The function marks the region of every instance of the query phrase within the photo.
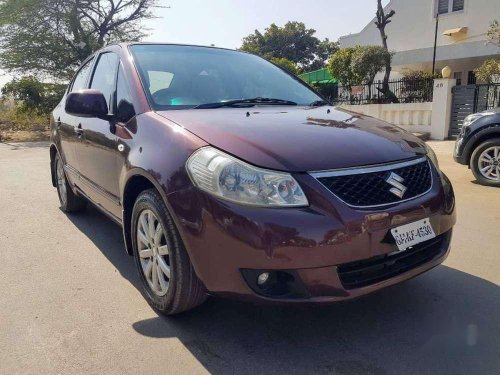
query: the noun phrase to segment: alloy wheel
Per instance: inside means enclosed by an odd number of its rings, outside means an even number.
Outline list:
[[[152,210],[143,210],[139,216],[137,224],[137,246],[139,258],[143,273],[152,291],[159,296],[164,296],[168,291],[171,275],[171,271],[168,246],[166,242],[166,235],[162,224]]]
[[[62,158],[58,157],[56,163],[56,171],[57,183],[59,191],[59,195],[63,206],[66,205],[67,201],[67,194],[66,179],[61,159]]]
[[[478,168],[482,176],[489,180],[496,181],[500,181],[500,146],[495,146],[487,148],[483,151],[479,157],[478,162]]]

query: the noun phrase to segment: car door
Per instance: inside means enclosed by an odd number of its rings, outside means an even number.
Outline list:
[[[96,118],[86,118],[80,117],[81,129],[81,141],[76,145],[75,152],[78,159],[79,171],[81,179],[81,188],[88,197],[115,217],[120,218],[121,212],[119,197],[119,174],[117,142],[117,137],[115,133],[115,122]],[[90,82],[89,88],[97,90],[103,93],[108,105],[109,112],[112,113],[114,103],[117,71],[119,60],[118,55],[113,52],[104,52],[98,56]]]
[[[65,164],[66,170],[73,183],[77,183],[78,177],[77,171],[79,170],[78,159],[75,152],[75,147],[79,140],[80,134],[78,128],[81,118],[65,113],[65,96],[54,114],[55,125],[60,139],[60,150]],[[78,91],[86,88],[92,65],[93,58],[90,58],[79,70],[70,84],[67,93]]]

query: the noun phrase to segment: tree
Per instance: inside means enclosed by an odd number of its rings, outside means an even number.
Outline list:
[[[364,83],[368,84],[372,84],[377,73],[383,69],[387,60],[391,58],[391,54],[387,50],[380,46],[359,46],[340,49],[330,58],[328,66],[330,73],[340,81],[342,85],[352,86]]]
[[[353,56],[356,50],[356,47],[349,47],[347,48],[339,49],[336,53],[331,56],[328,63],[328,69],[331,75],[337,79],[342,85],[347,87],[350,89],[353,85],[357,85],[361,83],[360,77],[356,75],[352,68],[352,62]]]
[[[491,43],[499,47],[500,47],[500,23],[497,19],[491,22],[491,23],[487,33],[488,38]]]
[[[37,114],[47,114],[57,105],[64,93],[65,85],[50,83],[44,83],[32,76],[26,76],[20,79],[15,79],[4,85],[1,91],[3,96],[15,99],[19,104],[18,109],[22,112],[34,112]]]
[[[474,69],[475,74],[478,79],[487,83],[500,83],[500,59],[488,59],[478,68]]]
[[[391,54],[384,47],[378,46],[356,46],[351,60],[353,74],[368,85],[369,95],[370,99],[372,95],[372,89],[371,85],[373,84],[376,74],[382,70],[391,59]]]
[[[270,59],[270,61],[292,74],[296,75],[300,74],[301,70],[295,63],[285,58],[275,58],[275,57]]]
[[[306,69],[313,67],[322,66],[327,57],[338,49],[338,44],[327,39],[321,41],[313,35],[317,32],[313,29],[307,29],[303,22],[289,22],[286,23],[282,28],[273,23],[262,33],[257,30],[243,39],[241,50],[256,54],[268,59],[277,58],[285,58]]]
[[[13,73],[43,75],[56,79],[67,80],[88,55],[109,43],[128,40],[137,41],[145,35],[141,20],[153,18],[152,9],[158,6],[159,0],[0,0],[0,68]]]
[[[327,62],[330,56],[332,56],[335,52],[339,50],[339,43],[330,41],[327,37],[324,41],[320,41],[316,52],[316,56],[312,63],[308,66],[308,70],[312,70],[310,71],[321,69],[325,67],[325,62]]]
[[[395,11],[393,9],[386,15],[382,5],[382,0],[377,0],[377,8],[375,25],[379,30],[382,41],[382,44],[388,53],[387,36],[385,32],[385,27],[391,22],[391,18],[395,15]],[[384,96],[392,101],[392,102],[397,103],[398,101],[397,97],[392,92],[389,87],[389,81],[391,70],[391,60],[389,59],[385,64],[385,73],[382,88],[380,91],[384,94]]]

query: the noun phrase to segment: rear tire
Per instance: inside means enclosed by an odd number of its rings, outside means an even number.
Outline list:
[[[476,179],[480,184],[488,186],[500,187],[500,138],[493,138],[481,143],[474,151],[471,157],[470,163],[470,167]]]
[[[155,310],[164,315],[174,315],[193,308],[202,303],[207,299],[204,286],[195,273],[182,240],[179,235],[172,218],[158,192],[154,189],[150,189],[141,193],[135,202],[132,214],[131,233],[134,257],[142,283],[142,295]]]
[[[56,185],[61,208],[64,212],[69,213],[74,213],[83,211],[87,205],[87,201],[82,197],[76,195],[73,191],[67,179],[64,169],[63,163],[61,158],[59,154],[57,153],[54,159],[53,166],[56,179]]]

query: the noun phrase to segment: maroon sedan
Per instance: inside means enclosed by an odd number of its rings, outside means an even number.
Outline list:
[[[298,79],[258,56],[225,49],[169,44],[124,44],[109,46],[89,57],[73,78],[61,103],[54,109],[51,125],[51,160],[52,182],[57,188],[62,209],[67,213],[81,211],[89,201],[122,226],[126,252],[134,257],[142,282],[144,298],[158,311],[167,315],[182,312],[203,302],[210,295],[232,296],[251,300],[295,303],[314,302],[333,302],[360,296],[418,275],[442,263],[448,253],[455,217],[455,200],[450,182],[438,167],[435,153],[420,140],[399,128],[373,118],[334,108]]]

